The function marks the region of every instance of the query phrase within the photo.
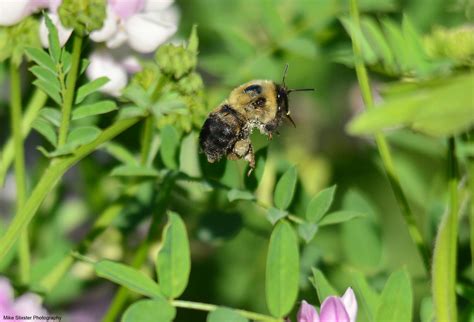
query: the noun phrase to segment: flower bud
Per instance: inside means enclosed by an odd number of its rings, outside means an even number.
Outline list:
[[[83,35],[102,28],[106,15],[106,0],[64,0],[58,10],[61,22],[66,27],[71,28]]]

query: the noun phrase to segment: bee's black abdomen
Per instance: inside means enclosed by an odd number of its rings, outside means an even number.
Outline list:
[[[239,135],[241,131],[241,122],[238,116],[238,113],[228,105],[223,105],[219,111],[211,113],[205,122],[201,130],[199,140],[201,148],[206,155],[209,162],[213,162],[220,159],[223,156],[228,154],[232,149],[235,143],[239,139]]]

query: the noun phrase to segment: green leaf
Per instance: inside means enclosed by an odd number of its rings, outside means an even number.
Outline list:
[[[399,126],[408,126],[415,130],[431,135],[441,137],[460,134],[470,128],[474,123],[474,102],[470,94],[474,80],[474,73],[469,73],[446,78],[437,84],[430,82],[418,83],[418,86],[387,98],[380,107],[366,111],[349,123],[348,128],[349,133],[359,135],[373,134],[383,130]]]
[[[152,321],[167,322],[172,322],[176,315],[176,310],[170,303],[163,299],[159,299],[147,300],[141,300],[136,302],[129,307],[125,312],[121,320],[123,322],[148,322]]]
[[[167,93],[162,94],[160,98],[152,105],[151,109],[156,117],[160,117],[167,113],[176,112],[179,110],[183,112],[187,110],[187,104],[184,98],[177,93],[173,92]]]
[[[188,40],[187,49],[192,52],[197,54],[198,52],[199,41],[197,33],[197,25],[193,25],[191,33]]]
[[[361,49],[362,55],[367,64],[372,65],[377,62],[378,58],[376,54],[369,44],[367,40],[364,36],[361,29],[356,27],[352,20],[343,16],[340,20],[346,30],[353,39],[358,39],[359,44],[361,45]]]
[[[288,212],[272,207],[268,209],[267,216],[266,216],[267,218],[272,224],[273,225],[279,220],[282,218],[286,217],[288,214]]]
[[[395,62],[392,52],[386,40],[386,39],[377,23],[372,18],[368,17],[364,17],[361,22],[361,26],[363,33],[369,44],[373,49],[376,53],[379,58],[383,61],[385,69],[387,69],[393,72],[397,70],[397,66],[394,66]]]
[[[236,189],[232,189],[228,191],[227,195],[229,202],[231,202],[237,200],[254,200],[255,198],[255,196],[251,192],[243,190]]]
[[[288,208],[293,198],[297,180],[297,169],[293,166],[288,169],[279,180],[276,186],[274,194],[274,203],[277,208],[284,210]]]
[[[72,113],[72,119],[75,120],[91,116],[100,114],[104,114],[117,109],[116,102],[108,100],[104,100],[91,104],[82,105],[75,108]]]
[[[39,48],[31,47],[29,47],[25,49],[26,55],[32,60],[42,67],[47,68],[51,71],[56,74],[56,66],[54,62],[50,56],[43,50]]]
[[[336,185],[325,189],[321,191],[315,196],[311,200],[308,205],[306,211],[306,219],[311,222],[315,223],[319,222],[324,215],[329,209],[333,201],[336,189]]]
[[[49,157],[54,157],[66,155],[73,153],[75,149],[82,145],[88,144],[93,141],[101,134],[101,130],[94,126],[81,126],[83,127],[78,127],[72,130],[68,135],[67,142],[62,146],[57,149],[56,150],[46,154]]]
[[[109,78],[105,77],[100,77],[96,79],[81,86],[77,91],[76,99],[75,100],[75,104],[79,104],[89,95],[95,92],[103,86],[108,82],[109,82]]]
[[[298,225],[298,233],[301,238],[305,240],[306,243],[308,243],[313,239],[315,235],[318,230],[318,225],[317,225],[313,223],[303,223]]]
[[[321,226],[336,224],[348,221],[354,219],[354,218],[365,217],[366,215],[360,212],[345,210],[340,210],[342,211],[338,211],[330,213],[323,218],[319,223],[320,227]]]
[[[132,118],[137,117],[144,117],[148,115],[148,110],[142,107],[136,106],[125,106],[127,107],[122,107],[119,109],[119,113],[118,118],[120,120]]]
[[[159,176],[159,172],[155,169],[143,166],[130,164],[128,165],[121,165],[114,168],[112,170],[110,175],[113,176],[121,176],[142,177],[155,177]]]
[[[70,70],[72,57],[65,47],[62,50],[62,56],[61,54],[63,66],[62,67],[63,74],[68,74]]]
[[[68,144],[72,145],[76,147],[77,146],[83,145],[91,142],[97,138],[100,135],[101,131],[100,129],[94,126],[80,126],[82,127],[77,127],[72,130],[68,135],[66,144]]]
[[[383,19],[382,24],[384,32],[398,65],[399,71],[400,73],[404,73],[408,72],[412,69],[414,64],[409,52],[406,46],[404,38],[400,28],[397,24],[392,21],[388,19]]]
[[[58,32],[55,26],[51,20],[48,14],[44,14],[44,15],[46,26],[48,30],[49,50],[51,56],[56,63],[59,63],[60,59],[61,51],[59,39]]]
[[[181,296],[187,285],[191,267],[190,251],[188,238],[186,228],[184,223],[176,213],[168,212],[168,222],[164,228],[162,245],[158,253],[156,267],[163,294],[169,298],[175,298]]]
[[[270,240],[266,265],[266,278],[265,282],[267,305],[270,313],[274,316],[279,318],[288,314],[291,310],[297,298],[299,281],[299,254],[297,237],[291,225],[282,219],[274,228]]]
[[[82,58],[84,59],[81,59],[79,75],[82,75],[86,70],[90,63],[90,60],[86,58]]]
[[[370,322],[376,322],[375,317],[376,311],[379,306],[380,302],[380,297],[378,293],[367,283],[365,276],[361,273],[357,271],[353,271],[351,274],[351,284],[353,288],[356,295],[357,300],[359,307],[359,312],[358,317],[362,320]]]
[[[174,126],[170,125],[165,125],[161,130],[161,139],[160,154],[163,162],[167,168],[176,170],[178,167],[178,150],[180,141],[180,137],[178,132]]]
[[[312,283],[317,292],[318,297],[320,302],[322,303],[327,297],[332,296],[338,296],[338,293],[325,277],[323,273],[318,269],[316,268],[312,268],[313,276],[311,280]]]
[[[391,274],[382,292],[380,300],[380,304],[377,311],[375,320],[378,322],[390,322],[394,321],[401,322],[412,322],[413,298],[411,285],[409,276],[406,270],[401,270]]]
[[[44,119],[48,121],[55,126],[58,127],[60,126],[61,117],[61,113],[57,108],[47,107],[43,107],[40,111],[40,116],[44,118]]]
[[[56,146],[57,142],[57,136],[55,131],[52,125],[48,122],[42,118],[38,118],[33,122],[32,127],[43,136],[54,146]]]
[[[48,83],[48,84],[52,86],[52,90],[53,88],[59,95],[60,89],[60,85],[55,73],[54,73],[49,69],[44,67],[38,66],[34,66],[30,68],[30,70],[37,78],[38,79]]]
[[[209,313],[207,317],[206,322],[221,322],[225,321],[226,322],[248,322],[248,319],[247,319],[242,316],[236,311],[232,309],[223,307],[220,307],[215,310]]]
[[[121,145],[117,143],[111,142],[106,142],[108,143],[104,144],[103,149],[118,160],[125,164],[130,165],[138,165],[138,162],[135,157],[128,149]]]
[[[122,95],[129,100],[137,105],[138,106],[147,109],[152,105],[149,96],[145,90],[140,86],[136,84],[132,83],[123,90]]]
[[[94,265],[95,272],[98,276],[109,280],[115,283],[125,287],[134,292],[150,297],[158,297],[163,296],[157,283],[140,271],[127,265],[107,260],[101,260]]]
[[[50,97],[59,105],[63,104],[62,103],[62,100],[60,94],[54,85],[50,83],[40,79],[38,79],[33,82],[34,86],[35,85],[46,93]]]

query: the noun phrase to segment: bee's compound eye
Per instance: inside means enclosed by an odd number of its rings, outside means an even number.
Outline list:
[[[266,101],[266,99],[262,97],[259,97],[256,101],[255,99],[254,106],[257,107],[261,107],[265,105]]]

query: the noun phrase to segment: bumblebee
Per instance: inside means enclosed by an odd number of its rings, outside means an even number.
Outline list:
[[[291,92],[298,91],[309,91],[314,89],[287,89],[285,82],[288,65],[286,65],[281,85],[269,80],[254,80],[241,85],[232,90],[228,98],[209,114],[202,127],[199,138],[200,147],[207,157],[208,162],[212,163],[219,160],[224,156],[231,160],[235,160],[243,158],[249,163],[249,175],[255,167],[255,159],[253,147],[249,137],[252,132],[256,128],[271,140],[274,133],[278,134],[277,130],[286,117],[295,127],[295,124],[291,117],[288,102],[288,97]]]

